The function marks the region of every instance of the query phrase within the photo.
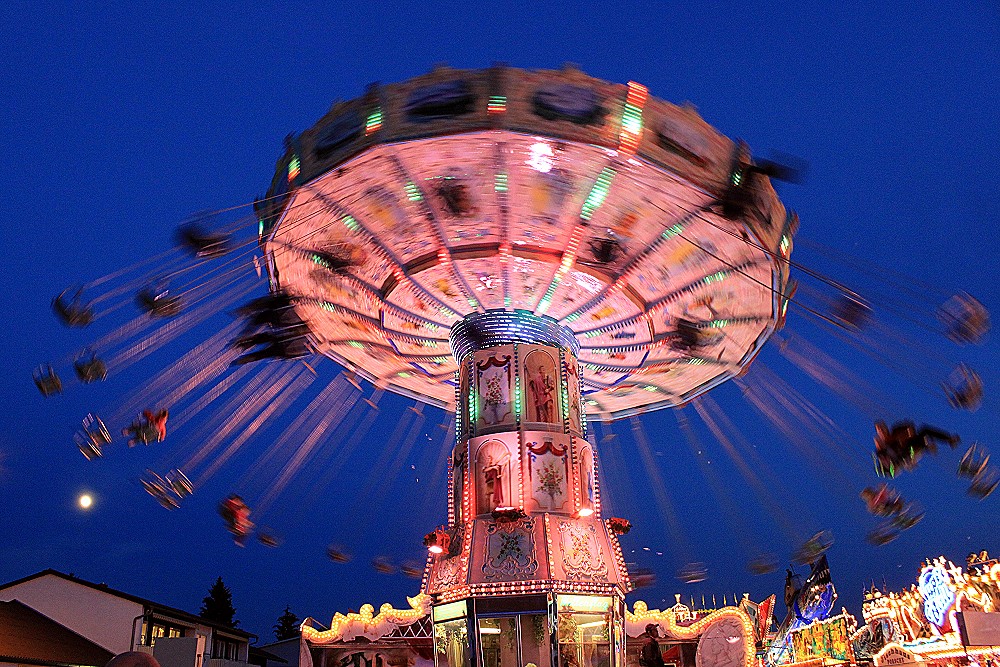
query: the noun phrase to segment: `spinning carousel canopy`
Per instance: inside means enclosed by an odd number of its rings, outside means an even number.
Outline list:
[[[384,388],[440,406],[454,405],[456,364],[448,342],[451,329],[468,315],[497,310],[511,312],[512,341],[523,338],[535,315],[572,334],[583,371],[584,402],[589,413],[616,417],[681,404],[742,372],[781,321],[787,298],[787,262],[795,220],[785,212],[767,178],[752,170],[746,147],[721,136],[692,110],[649,97],[641,84],[610,84],[574,71],[528,71],[497,67],[481,71],[440,69],[400,84],[373,87],[361,98],[336,105],[313,127],[289,140],[267,198],[257,206],[272,288],[290,292],[323,353]]]

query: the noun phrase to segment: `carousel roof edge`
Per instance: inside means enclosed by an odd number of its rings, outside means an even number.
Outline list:
[[[313,619],[307,618],[300,627],[303,639],[312,645],[324,645],[353,640],[361,637],[373,641],[386,636],[399,629],[413,624],[428,616],[431,608],[431,597],[424,592],[420,592],[415,596],[406,598],[410,609],[396,609],[389,603],[383,603],[376,614],[372,604],[363,604],[359,612],[335,613],[331,621],[329,629],[321,630],[312,626]]]
[[[599,92],[602,103],[600,121],[608,116],[608,131],[597,136],[590,132],[595,121],[557,118],[552,131],[568,140],[579,139],[576,135],[587,136],[592,144],[613,148],[618,145],[618,131],[621,127],[621,111],[625,109],[629,88],[640,84],[610,81],[590,75],[568,62],[560,69],[514,67],[499,63],[485,68],[456,68],[441,66],[399,82],[370,84],[361,95],[345,100],[336,100],[316,122],[305,130],[287,135],[261,208],[264,215],[277,213],[284,205],[287,192],[327,171],[332,167],[379,144],[401,142],[447,134],[503,129],[523,134],[539,134],[541,126],[553,126],[552,122],[540,122],[532,117],[518,121],[517,113],[508,119],[507,109],[509,97],[524,95],[516,79],[530,80],[535,85],[566,86]],[[433,116],[415,123],[401,118],[404,105],[400,100],[449,83],[464,83],[462,90],[444,91],[454,96],[464,94],[483,103],[471,110],[463,110],[456,116]],[[677,103],[651,95],[654,106],[666,107],[674,121],[694,126],[710,140],[732,146],[734,142],[705,120],[690,100]],[[315,161],[309,154],[319,133],[325,133],[323,157]],[[636,153],[659,164],[660,151],[648,151],[640,144]],[[672,158],[663,163],[673,164]]]

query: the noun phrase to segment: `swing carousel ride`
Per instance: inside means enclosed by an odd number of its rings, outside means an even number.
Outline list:
[[[587,424],[628,419],[658,507],[669,511],[639,414],[690,405],[756,494],[798,544],[793,560],[814,563],[833,541],[825,530],[806,540],[768,494],[767,466],[708,392],[729,379],[738,383],[748,403],[788,439],[821,457],[839,456],[857,471],[859,458],[874,457],[878,474],[891,478],[959,438],[933,427],[899,420],[906,413],[809,340],[782,331],[789,309],[906,377],[941,377],[939,391],[956,409],[975,410],[982,400],[982,384],[974,370],[932,352],[915,361],[907,349],[924,344],[893,324],[893,316],[918,312],[898,295],[865,294],[790,259],[799,220],[780,203],[770,179],[795,180],[796,169],[752,157],[746,145],[719,134],[692,109],[656,99],[640,83],[610,84],[572,69],[534,72],[498,66],[477,72],[441,68],[397,85],[374,85],[360,98],[336,104],[313,128],[289,137],[267,194],[250,205],[198,214],[179,226],[177,248],[59,295],[52,306],[67,327],[92,327],[136,305],[141,312],[62,362],[40,366],[33,379],[45,397],[64,391],[60,364],[69,365],[81,384],[105,382],[152,354],[185,344],[194,332],[210,334],[158,372],[111,415],[87,415],[75,437],[87,459],[102,457],[121,430],[130,447],[176,439],[199,444],[171,449],[161,471],[146,471],[141,484],[162,506],[173,509],[203,485],[258,433],[277,423],[284,428],[244,477],[286,458],[252,502],[233,492],[218,510],[240,545],[253,535],[270,547],[280,543],[275,530],[255,525],[305,465],[322,470],[327,485],[371,427],[384,391],[416,401],[399,421],[380,474],[395,474],[425,421],[424,404],[450,415],[442,429],[449,489],[448,522],[427,535],[428,567],[407,566],[439,603],[541,593],[599,596],[602,612],[622,623],[620,599],[632,584],[616,538],[628,521],[602,518],[595,435]],[[771,339],[783,357],[880,424],[870,453],[850,451],[850,439],[777,373],[753,361]],[[934,301],[921,325],[959,344],[979,343],[990,326],[986,309],[971,296],[920,289],[920,298]],[[870,512],[885,521],[868,537],[883,544],[920,521],[922,511],[885,484],[861,492]],[[959,467],[975,497],[988,496],[999,480],[982,445],[972,445]],[[704,580],[706,567],[693,559],[677,574],[685,583]],[[778,557],[763,553],[747,565],[754,575],[774,571]],[[349,546],[331,545],[329,555],[336,563],[350,559]],[[680,416],[682,439],[696,439],[690,420]],[[329,375],[323,357],[343,367]],[[307,400],[309,386],[329,381]]]

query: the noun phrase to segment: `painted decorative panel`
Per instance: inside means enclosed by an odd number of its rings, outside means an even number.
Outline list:
[[[486,581],[497,580],[508,580],[533,577],[539,568],[534,531],[537,519],[526,518],[513,522],[487,522],[486,527],[486,537],[484,543],[484,560],[482,571]]]
[[[562,420],[559,409],[560,401],[560,376],[558,354],[555,349],[542,346],[526,346],[519,347],[519,353],[523,359],[521,370],[525,412],[523,421],[529,423],[540,423],[561,424]]]
[[[572,487],[569,472],[569,443],[567,437],[556,434],[534,433],[535,438],[528,438],[526,433],[525,448],[527,459],[528,481],[529,491],[527,495],[530,500],[529,506],[531,511],[568,512],[572,511],[570,500]]]
[[[474,373],[476,392],[475,400],[476,410],[476,431],[515,425],[513,346],[508,346],[488,352],[477,352],[474,356]]]
[[[519,460],[516,434],[499,434],[494,437],[487,436],[473,439],[471,449],[474,454],[474,476],[473,481],[475,489],[476,513],[482,515],[502,507],[515,507],[519,505],[518,470]]]

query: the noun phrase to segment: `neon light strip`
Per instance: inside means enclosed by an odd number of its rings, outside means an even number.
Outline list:
[[[575,228],[565,249],[559,266],[549,286],[535,311],[535,315],[543,315],[547,310],[551,303],[552,298],[565,273],[570,269],[575,261],[578,248],[584,229],[584,225],[577,225]]]
[[[367,116],[365,127],[365,136],[369,136],[382,128],[383,115],[380,107],[375,107],[373,111]]]
[[[619,153],[625,157],[629,157],[635,154],[641,139],[643,127],[642,118],[644,105],[648,97],[648,88],[631,80],[628,84],[628,92],[624,108],[619,139]]]
[[[489,114],[502,114],[506,112],[506,97],[502,95],[493,95],[489,97],[487,108]]]
[[[611,167],[605,167],[599,175],[585,201],[581,210],[580,218],[586,221],[590,220],[593,214],[604,202],[609,192],[611,184],[617,172]]]

